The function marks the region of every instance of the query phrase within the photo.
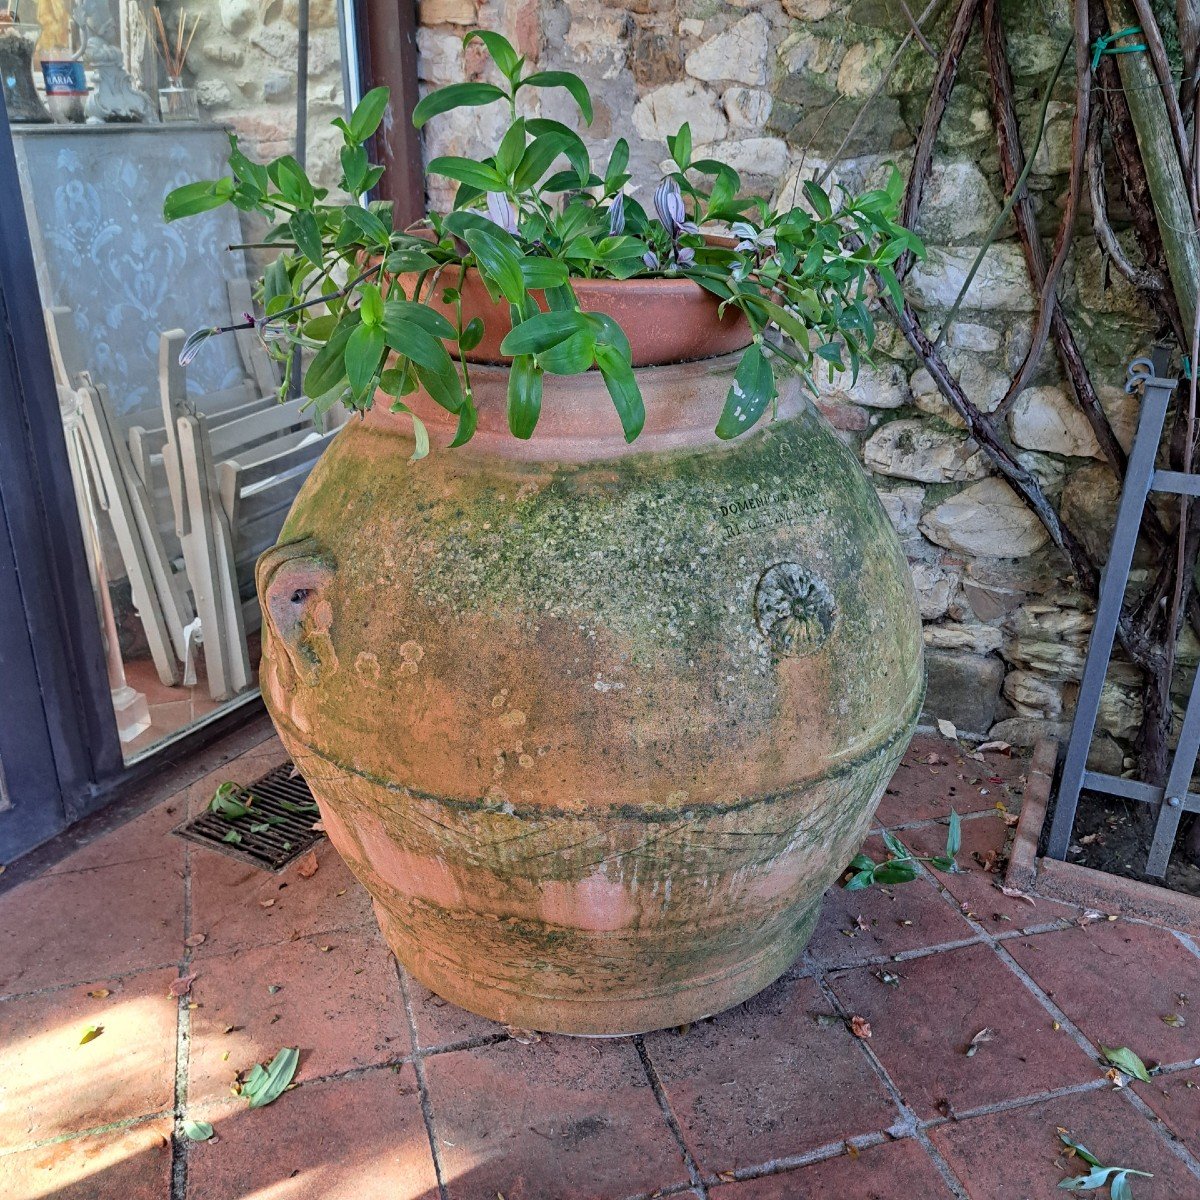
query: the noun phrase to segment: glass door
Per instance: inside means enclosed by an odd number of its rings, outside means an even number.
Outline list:
[[[71,488],[103,643],[106,691],[127,765],[256,695],[259,643],[253,560],[275,539],[290,503],[337,421],[315,425],[298,400],[280,400],[278,369],[252,331],[212,341],[192,364],[181,367],[178,353],[187,334],[202,326],[230,324],[255,305],[253,282],[265,261],[259,222],[228,207],[168,225],[161,214],[164,196],[182,183],[223,176],[231,133],[249,156],[263,160],[294,153],[320,185],[334,186],[340,171],[328,122],[345,111],[350,59],[343,5],[315,8],[310,22],[305,0],[240,5],[208,0],[157,7],[142,0],[21,0],[0,11],[0,73],[33,256],[36,290],[53,360],[56,408],[68,451]]]

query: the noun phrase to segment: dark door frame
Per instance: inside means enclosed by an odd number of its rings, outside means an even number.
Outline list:
[[[167,750],[176,761],[262,712],[261,701],[249,701],[128,768],[124,764],[109,689],[103,643],[75,499],[8,118],[0,95],[0,304],[0,772],[0,865],[40,844],[160,768]],[[392,89],[391,113],[376,139],[375,156],[387,169],[380,192],[395,203],[398,228],[424,215],[424,180],[420,139],[409,119],[417,98],[416,0],[355,0],[356,47],[364,89],[385,84]]]

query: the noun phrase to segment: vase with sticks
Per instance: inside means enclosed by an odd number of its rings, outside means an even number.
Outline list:
[[[17,7],[9,0],[0,11],[0,82],[9,119],[13,122],[36,123],[48,123],[52,119],[37,93],[33,73],[33,55],[40,33],[40,25],[20,22]]]
[[[173,35],[168,30],[159,8],[155,6],[154,13],[158,37],[158,46],[167,78],[167,85],[159,89],[160,114],[163,123],[198,122],[200,118],[195,89],[183,83],[183,74],[188,53],[200,21],[199,15],[190,18],[186,10],[182,11]]]

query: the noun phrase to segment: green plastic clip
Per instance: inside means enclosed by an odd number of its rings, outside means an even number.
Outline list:
[[[1133,26],[1114,33],[1100,36],[1092,45],[1093,54],[1090,68],[1095,71],[1102,55],[1128,53],[1143,52],[1147,50],[1146,44],[1142,43],[1126,46],[1114,46],[1113,43],[1123,38],[1139,35],[1143,32],[1140,26]]]

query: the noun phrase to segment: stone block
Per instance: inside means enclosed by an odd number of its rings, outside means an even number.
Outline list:
[[[420,24],[424,26],[444,24],[453,24],[465,26],[473,26],[479,17],[475,0],[420,0],[419,9]]]
[[[663,142],[668,135],[674,135],[685,122],[690,122],[694,143],[708,143],[723,140],[727,130],[727,121],[714,96],[695,80],[682,80],[659,87],[643,96],[634,107],[632,117],[634,128],[641,137],[649,141]]]
[[[995,476],[969,486],[925,515],[920,524],[921,531],[936,544],[966,555],[1005,558],[1024,557],[1039,549],[1050,540],[1043,525],[1007,483]]]
[[[988,471],[987,461],[974,442],[953,433],[936,429],[927,423],[916,419],[901,419],[887,423],[873,434],[864,447],[864,458],[868,469],[886,475],[930,483],[958,482],[981,479]]]
[[[979,655],[953,650],[928,649],[925,654],[927,690],[921,721],[926,724],[935,724],[937,720],[949,720],[962,733],[985,734],[994,722],[1004,674],[1003,662],[991,655]]]
[[[999,242],[988,249],[964,299],[963,306],[966,310],[1029,312],[1035,308],[1035,298],[1030,287],[1022,252],[1015,243]],[[978,252],[978,246],[943,247],[931,246],[925,260],[917,262],[909,276],[908,285],[910,299],[918,307],[928,309],[949,309],[955,302]]]
[[[770,27],[765,17],[756,11],[744,17],[724,32],[709,39],[686,56],[686,70],[692,77],[707,81],[725,80],[760,86],[767,82],[767,57]]]
[[[771,114],[773,102],[770,92],[764,89],[736,85],[726,89],[722,98],[723,106],[731,129],[741,132],[758,133],[766,126]]]
[[[1009,430],[1014,442],[1022,447],[1070,457],[1100,457],[1099,447],[1091,427],[1083,413],[1062,388],[1055,386],[1029,387],[1016,399],[1009,413]]]

